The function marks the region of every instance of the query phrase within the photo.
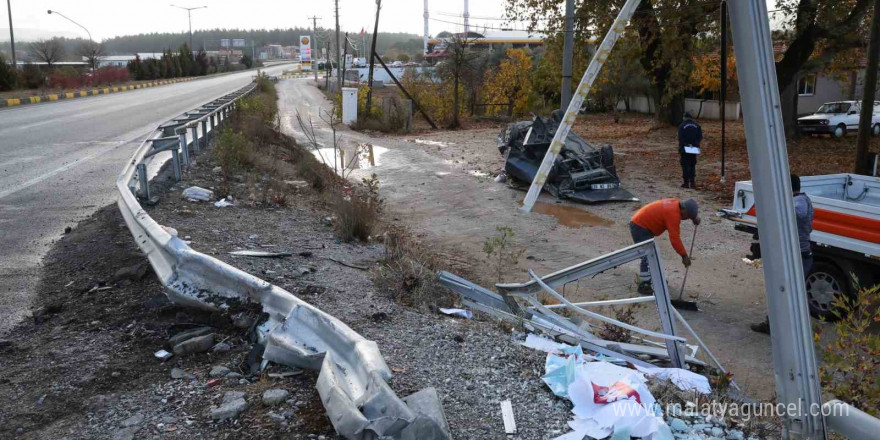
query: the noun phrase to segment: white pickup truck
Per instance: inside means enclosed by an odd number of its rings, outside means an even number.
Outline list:
[[[798,119],[798,128],[802,134],[830,134],[837,138],[845,136],[848,131],[858,131],[861,111],[861,101],[839,101],[825,103],[813,114]],[[872,135],[880,135],[880,101],[875,101],[872,116]]]
[[[880,178],[851,174],[834,174],[801,177],[801,190],[809,196],[814,208],[813,230],[810,238],[815,261],[806,279],[806,288],[810,310],[814,316],[834,319],[832,301],[835,296],[852,295],[855,289],[854,276],[862,288],[880,283]],[[736,182],[732,209],[723,209],[717,214],[734,222],[735,229],[753,234],[755,240],[759,240],[759,227],[756,216],[754,193],[751,181]],[[760,258],[760,245],[756,242],[751,245],[752,258]]]

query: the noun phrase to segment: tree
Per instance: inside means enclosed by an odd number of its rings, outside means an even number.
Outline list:
[[[644,95],[650,91],[651,86],[639,61],[638,56],[640,50],[638,36],[633,32],[627,32],[621,37],[596,80],[594,86],[594,95],[602,107],[609,108],[613,113],[615,122],[619,122],[619,116],[617,111],[618,103],[622,101],[629,110],[629,97]]]
[[[404,53],[401,53],[397,55],[397,61],[405,62],[409,62],[410,60],[410,58],[408,54]]]
[[[689,0],[683,2],[675,0],[644,0],[639,5],[629,25],[638,31],[640,53],[638,58],[651,83],[654,99],[657,104],[656,118],[674,124],[680,123],[684,106],[684,93],[687,89],[692,65],[692,56],[697,35],[713,30],[717,23],[718,3]],[[602,40],[625,2],[624,0],[584,0],[576,6],[574,17],[575,47],[587,45],[590,37]],[[505,14],[508,18],[527,21],[531,30],[539,28],[552,35],[551,39],[561,39],[564,20],[560,0],[507,0],[508,7]],[[561,61],[557,68],[561,77]],[[573,65],[579,65],[576,58]]]
[[[702,54],[695,54],[693,57],[694,68],[692,72],[690,85],[701,93],[709,92],[714,93],[720,92],[721,86],[721,62],[719,53],[706,53]],[[738,87],[736,65],[736,58],[732,56],[727,59],[728,81],[728,95],[734,96],[738,96]]]
[[[467,36],[462,35],[450,36],[448,40],[447,52],[449,55],[443,63],[441,63],[438,70],[442,78],[447,81],[451,81],[453,85],[453,99],[452,118],[448,128],[458,128],[460,125],[460,109],[461,105],[460,96],[460,84],[463,78],[468,72],[472,70],[472,63],[481,55],[469,49]]]
[[[840,52],[850,48],[866,46],[864,36],[868,34],[867,12],[872,0],[841,0],[831,1],[809,0],[777,0],[776,5],[783,29],[780,35],[787,43],[787,48],[776,64],[777,82],[781,97],[784,124],[787,137],[796,134],[797,104],[797,84],[802,72],[816,70],[827,66]]]
[[[45,62],[50,69],[54,64],[62,60],[65,56],[65,50],[60,40],[56,38],[46,40],[39,40],[30,44],[30,51],[33,57],[40,61]]]
[[[502,60],[497,69],[486,72],[486,98],[488,103],[495,104],[503,103],[507,104],[506,108],[507,116],[525,113],[529,108],[529,99],[532,93],[532,85],[530,73],[532,69],[532,59],[527,53],[525,49],[507,49],[506,58]],[[504,107],[492,106],[490,112],[498,114]]]
[[[0,54],[0,91],[6,91],[14,89],[17,87],[18,79],[17,68],[8,63],[1,52]]]
[[[243,55],[240,60],[240,63],[249,69],[253,66],[253,59],[248,55]]]
[[[97,69],[98,62],[106,53],[104,45],[93,41],[84,41],[80,46],[77,53],[84,58],[85,58],[92,70]]]

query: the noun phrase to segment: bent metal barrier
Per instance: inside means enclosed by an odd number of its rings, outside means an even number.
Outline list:
[[[154,134],[140,145],[117,179],[118,206],[137,244],[146,255],[170,299],[176,303],[212,310],[224,310],[231,303],[243,300],[259,302],[269,318],[258,326],[258,343],[264,346],[263,367],[268,361],[320,371],[317,387],[328,416],[337,432],[349,439],[374,439],[379,437],[412,440],[442,440],[452,438],[435,388],[427,388],[402,399],[396,396],[387,382],[393,377],[375,342],[365,339],[342,322],[280,288],[193,249],[150,217],[139,203],[139,199],[151,201],[146,165],[160,152],[170,151],[174,177],[180,179],[182,170],[208,141],[216,129],[226,121],[239,99],[255,90],[256,84],[252,84],[161,125]],[[192,135],[187,142],[187,130]]]

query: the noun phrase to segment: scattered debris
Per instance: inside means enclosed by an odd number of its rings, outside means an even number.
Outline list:
[[[753,260],[745,257],[741,260],[745,263],[755,268],[759,269],[763,267],[763,263],[761,259],[755,259]]]
[[[369,268],[362,266],[344,262],[345,261],[338,260],[331,257],[327,257],[327,259],[341,265],[352,268],[362,270],[368,270]]]
[[[281,389],[269,389],[264,392],[262,397],[264,405],[269,406],[274,406],[279,404],[283,402],[287,399],[290,394],[287,390]]]
[[[216,207],[220,208],[228,206],[233,206],[233,197],[231,196],[227,196],[213,204]]]
[[[175,379],[194,379],[195,377],[196,376],[180,368],[173,368],[170,373],[172,378]]]
[[[213,197],[213,191],[209,190],[197,186],[193,186],[184,190],[182,194],[183,198],[189,201],[210,201]]]
[[[224,366],[213,366],[209,373],[209,377],[214,378],[218,378],[227,376],[231,371],[230,369]]]
[[[467,319],[472,319],[473,314],[470,310],[455,308],[439,308],[439,311],[447,315],[458,316]]]
[[[247,402],[243,397],[239,397],[232,399],[228,399],[224,397],[224,402],[218,407],[212,407],[210,410],[211,419],[218,420],[234,418],[247,409]],[[228,396],[231,393],[227,393]]]
[[[211,351],[218,352],[222,352],[229,351],[231,348],[230,344],[223,342],[222,342],[215,344]]]
[[[214,344],[214,334],[211,333],[206,335],[192,338],[184,341],[174,346],[173,351],[175,355],[183,355],[204,352],[210,350]]]
[[[264,258],[281,258],[288,257],[292,255],[290,252],[270,252],[266,251],[244,250],[235,251],[229,252],[230,255],[241,256],[253,257]]]
[[[517,430],[513,412],[512,408],[512,404],[510,400],[505,400],[501,402],[501,406],[502,418],[506,435],[507,434],[516,434]]]
[[[170,359],[173,355],[173,354],[163,349],[154,353],[154,356],[159,359],[164,360]]]
[[[182,332],[176,334],[169,339],[169,343],[172,347],[186,340],[191,339],[195,337],[202,336],[212,332],[214,330],[210,327],[200,327]]]
[[[508,179],[506,174],[504,173],[499,173],[494,180],[494,182],[499,183],[506,183]]]

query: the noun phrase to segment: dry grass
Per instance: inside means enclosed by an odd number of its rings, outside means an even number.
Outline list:
[[[428,247],[417,241],[411,233],[403,228],[395,227],[389,229],[382,237],[385,247],[385,254],[382,265],[376,276],[377,285],[393,299],[400,304],[422,309],[434,309],[440,307],[452,307],[455,303],[456,295],[440,284],[436,276],[439,264],[435,255]]]

